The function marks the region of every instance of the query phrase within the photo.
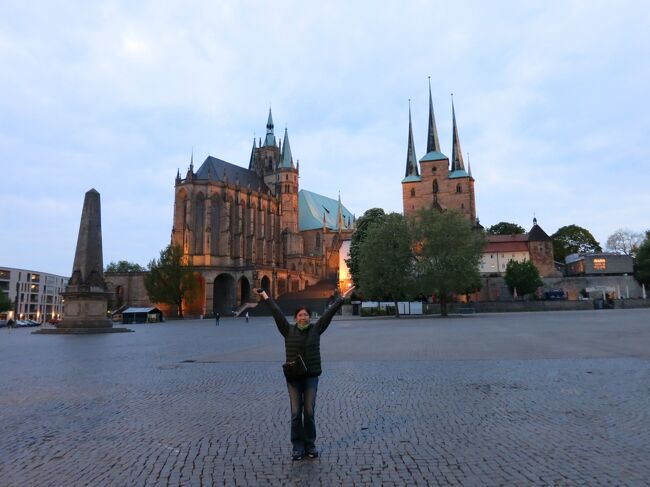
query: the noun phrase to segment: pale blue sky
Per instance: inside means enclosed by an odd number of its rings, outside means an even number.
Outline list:
[[[644,1],[348,2],[146,1],[142,2],[4,1],[0,5],[0,162],[2,166],[0,264],[66,275],[70,274],[84,193],[94,187],[102,194],[104,261],[124,259],[146,265],[169,241],[172,222],[174,177],[178,168],[185,173],[193,147],[197,167],[209,154],[245,167],[254,135],[264,135],[268,106],[272,105],[277,136],[287,125],[294,159],[300,159],[301,187],[335,198],[340,190],[343,203],[358,216],[372,206],[400,212],[408,126],[408,99],[411,98],[417,158],[425,154],[428,95],[427,76],[431,76],[433,100],[443,152],[451,157],[451,111],[449,94],[453,91],[463,153],[470,153],[479,218],[485,227],[504,220],[530,228],[534,213],[549,235],[567,223],[585,226],[604,245],[607,236],[622,226],[639,232],[648,228],[650,103],[650,4]]]

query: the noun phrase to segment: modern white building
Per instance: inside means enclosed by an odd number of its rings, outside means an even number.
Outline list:
[[[4,292],[14,304],[13,310],[1,314],[0,318],[25,319],[31,319],[40,322],[47,321],[53,318],[60,319],[63,314],[63,300],[60,293],[64,291],[69,278],[52,274],[29,270],[4,267],[0,267],[0,292]]]

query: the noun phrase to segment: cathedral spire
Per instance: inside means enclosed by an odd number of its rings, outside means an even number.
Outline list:
[[[249,161],[249,170],[253,170],[254,168],[254,157],[256,149],[256,144],[255,135],[253,138],[253,141],[251,153]]]
[[[407,158],[406,165],[405,178],[413,177],[419,179],[419,173],[414,143],[412,125],[411,113],[410,98],[409,101],[409,122],[408,137]]]
[[[266,136],[264,146],[275,146],[276,142],[274,134],[274,126],[272,116],[271,107],[269,107],[269,113],[266,127],[267,131],[266,132]]]
[[[464,165],[461,147],[458,132],[453,99],[453,92],[452,94],[452,115],[453,123],[452,160],[452,164],[451,171],[464,170]]]
[[[429,76],[429,115],[428,128],[427,149],[427,153],[435,151],[436,152],[440,152],[440,147],[438,134],[435,119],[432,100],[430,80]]]
[[[294,168],[291,150],[289,141],[287,128],[285,127],[284,139],[282,145],[283,147],[281,161],[279,167],[288,168]]]

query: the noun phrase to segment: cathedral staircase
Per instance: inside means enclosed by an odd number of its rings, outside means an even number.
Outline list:
[[[322,280],[314,285],[300,291],[286,293],[276,299],[277,304],[287,316],[293,316],[294,311],[300,307],[308,307],[313,313],[322,314],[326,307],[329,299],[335,292],[337,288],[337,280]],[[269,306],[261,304],[253,308],[248,308],[249,316],[271,316]]]

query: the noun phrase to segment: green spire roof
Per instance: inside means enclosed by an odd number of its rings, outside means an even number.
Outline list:
[[[453,100],[453,94],[452,97],[452,108],[453,130],[453,139],[452,143],[453,147],[452,152],[452,163],[451,172],[458,171],[465,171],[460,143],[457,126],[455,114],[455,110]]]
[[[269,113],[266,128],[267,130],[265,139],[264,146],[275,146],[276,142],[274,134],[274,126],[272,117],[271,106],[269,109]]]
[[[331,230],[339,230],[340,221],[343,220],[343,223],[354,220],[352,214],[338,201],[316,193],[301,189],[299,192],[299,231],[327,228]]]
[[[282,146],[282,155],[279,167],[284,168],[294,168],[291,150],[288,135],[287,129],[285,128],[284,138]]]
[[[435,119],[432,100],[430,81],[429,77],[429,113],[428,130],[427,149],[427,153],[434,152],[440,153],[440,146],[438,134]]]
[[[402,182],[409,182],[422,180],[420,179],[414,143],[412,127],[411,113],[410,100],[409,101],[409,122],[408,139],[407,156],[405,176]]]

